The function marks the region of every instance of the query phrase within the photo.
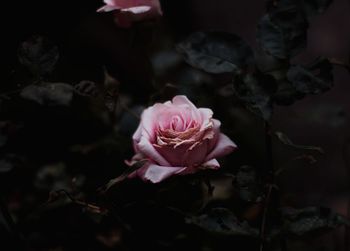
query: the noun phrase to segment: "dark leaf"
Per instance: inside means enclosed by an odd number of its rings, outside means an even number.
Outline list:
[[[332,0],[304,0],[303,3],[303,7],[304,11],[308,16],[312,16],[317,14],[321,14],[324,13],[331,4],[334,1]]]
[[[319,60],[312,65],[308,67],[297,65],[291,67],[288,72],[287,75],[288,80],[292,83],[297,92],[301,94],[317,94],[322,93],[329,90],[333,85],[333,78],[332,69],[333,69],[332,65],[328,60],[324,59],[325,60]]]
[[[275,134],[283,144],[290,146],[294,148],[305,150],[310,150],[320,152],[318,153],[324,154],[324,150],[320,147],[313,146],[309,146],[294,144],[288,137],[288,136],[281,132],[275,132]]]
[[[11,171],[13,169],[13,165],[9,160],[5,159],[1,159],[0,162],[0,173],[3,173]]]
[[[245,236],[254,238],[259,236],[259,230],[249,226],[247,222],[240,222],[232,212],[227,209],[223,208],[214,208],[205,214],[198,216],[187,218],[186,221],[188,224],[192,224],[197,226],[208,232],[220,235],[239,236]]]
[[[41,85],[30,85],[23,89],[20,94],[21,97],[35,102],[41,105],[60,106],[67,106],[71,103],[73,96],[73,88],[71,85],[63,83],[45,83]]]
[[[240,70],[244,68],[253,61],[253,53],[251,49],[241,38],[234,34],[218,32],[198,32],[193,34],[183,42],[179,43],[177,47],[178,51],[184,55],[187,63],[196,68],[198,68],[210,73],[216,74],[223,73],[233,73],[240,72]]]
[[[301,93],[298,92],[295,88],[293,84],[286,79],[282,79],[278,81],[278,84],[276,92],[272,95],[273,102],[277,104],[278,105],[289,105],[293,104],[296,100],[302,99],[305,95]]]
[[[308,23],[302,12],[297,6],[296,1],[282,0],[272,7],[267,14],[262,17],[258,25],[257,39],[261,47],[270,54],[281,59],[286,59],[297,55],[300,51],[306,47],[306,43]]]
[[[81,82],[74,86],[75,92],[82,96],[90,97],[95,98],[99,95],[100,90],[99,90],[94,82],[86,80],[81,81]]]
[[[242,166],[237,173],[235,179],[235,187],[238,191],[241,199],[248,202],[256,202],[260,195],[258,181],[256,173],[253,167],[249,166]]]
[[[280,59],[275,57],[263,50],[259,49],[258,49],[254,51],[255,55],[255,63],[260,72],[272,74],[276,78],[278,79],[284,76],[286,71],[289,67],[289,61],[284,59]],[[276,75],[277,72],[280,75]]]
[[[337,227],[345,225],[350,226],[349,220],[339,214],[332,212],[329,208],[309,207],[304,209],[282,208],[282,215],[285,221],[284,229],[286,233],[292,235],[300,237],[307,234],[311,234],[316,232],[333,229]]]
[[[34,36],[29,39],[21,44],[20,48],[18,50],[18,56],[20,63],[26,67],[36,76],[40,76],[48,74],[52,72],[59,58],[58,47],[53,44],[46,38],[39,36]]]
[[[236,95],[244,102],[245,102],[250,109],[261,116],[266,120],[269,120],[272,114],[272,103],[271,96],[274,91],[275,85],[275,81],[272,76],[261,74],[252,75],[250,74],[246,74],[248,75],[236,77],[234,81],[234,87]]]
[[[104,95],[103,100],[104,98],[104,103],[108,110],[111,112],[115,111],[119,97],[119,88],[120,82],[108,73],[106,69],[105,68],[104,75],[105,76],[104,83]]]
[[[17,155],[13,154],[3,154],[5,155],[1,156],[0,163],[0,173],[4,173],[9,172],[14,168],[22,163],[23,160]]]

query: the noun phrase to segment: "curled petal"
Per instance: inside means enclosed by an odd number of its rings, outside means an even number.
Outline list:
[[[143,154],[149,158],[153,160],[158,164],[166,166],[170,166],[169,162],[163,157],[159,154],[159,153],[153,146],[145,137],[141,137],[141,139],[139,143],[137,145],[137,149]]]
[[[186,167],[177,167],[165,166],[161,166],[154,164],[148,164],[141,168],[137,174],[141,179],[145,181],[149,181],[153,183],[158,183],[172,176],[173,175],[180,173],[186,169]]]
[[[163,113],[167,107],[167,105],[158,103],[144,110],[141,116],[141,123],[144,130],[143,136],[148,137],[149,140],[153,142],[155,140],[156,124],[157,118],[160,116],[158,115]]]
[[[134,14],[141,14],[147,12],[151,10],[151,7],[149,6],[137,6],[135,7],[127,8],[120,10],[123,12],[130,12]]]
[[[135,152],[139,151],[137,149],[137,144],[140,142],[142,134],[142,127],[140,123],[139,125],[132,137],[133,141],[133,145]]]
[[[212,159],[202,164],[202,167],[205,169],[215,169],[215,170],[220,168],[220,166],[219,162],[215,159]]]
[[[190,166],[188,167],[196,166],[200,166],[201,162],[202,164],[207,154],[207,149],[208,145],[204,142],[205,143],[200,143],[196,145],[190,150],[188,145],[181,145],[175,148],[172,146],[165,146],[157,147],[158,152],[173,166]]]
[[[172,103],[175,105],[189,105],[191,108],[196,109],[197,109],[195,105],[185,96],[183,95],[178,95],[173,98]]]
[[[204,129],[207,125],[212,123],[212,121],[213,111],[211,109],[205,108],[199,108],[198,110],[200,113],[202,121],[201,120],[202,124],[202,128]]]
[[[119,10],[120,8],[120,7],[109,5],[105,5],[103,6],[96,11],[99,12],[110,12],[115,10]]]
[[[206,159],[207,161],[215,158],[224,156],[232,152],[237,148],[236,144],[225,135],[221,133],[220,133],[215,147],[214,148],[207,156]]]

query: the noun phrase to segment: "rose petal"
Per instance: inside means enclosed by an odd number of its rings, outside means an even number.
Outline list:
[[[197,109],[196,107],[186,96],[182,95],[178,95],[176,96],[172,99],[172,103],[175,105],[189,105],[191,108],[196,109]]]
[[[186,166],[190,167],[194,166],[198,166],[203,163],[206,157],[208,149],[208,145],[207,142],[203,142],[196,145],[190,150],[188,149],[192,146],[191,145],[185,144],[179,145],[179,146],[175,148],[172,146],[163,146],[157,147],[158,152],[172,165],[170,166]]]
[[[212,151],[207,155],[206,160],[210,160],[215,158],[224,156],[230,153],[236,149],[237,147],[235,143],[225,135],[221,133],[220,132],[216,145]]]
[[[202,120],[201,123],[202,121],[202,127],[204,127],[211,122],[213,114],[213,111],[211,109],[205,108],[199,108],[198,111],[200,112]]]
[[[147,12],[151,10],[151,7],[149,6],[138,6],[129,8],[121,9],[122,12],[130,12],[134,14],[139,14]]]
[[[151,164],[143,170],[143,174],[139,173],[144,181],[149,181],[153,183],[158,183],[168,178],[173,175],[178,173],[187,168],[185,167],[176,167],[164,166],[160,166],[155,164]]]
[[[205,169],[216,169],[220,168],[220,166],[219,162],[215,159],[212,159],[202,164],[202,167]]]
[[[159,153],[153,146],[149,141],[148,139],[143,136],[142,136],[140,141],[137,145],[137,149],[142,153],[152,160],[156,162],[158,164],[166,166],[171,166],[167,160],[159,154]]]
[[[167,104],[163,104],[157,103],[156,104],[144,110],[141,116],[141,123],[144,130],[147,134],[143,134],[143,136],[148,137],[150,141],[154,142],[155,140],[155,133],[156,125],[157,125],[156,121],[160,122],[157,120],[159,116],[167,107]]]
[[[176,95],[172,100],[173,105],[176,106],[188,106],[190,109],[190,111],[185,114],[182,114],[186,117],[186,121],[189,122],[192,120],[196,121],[200,123],[201,115],[198,109],[186,96],[182,95]],[[184,108],[180,109],[184,112],[186,109]]]
[[[107,5],[103,6],[96,11],[99,12],[110,12],[115,10],[119,10],[121,8],[119,7],[110,5]]]
[[[137,153],[138,150],[137,149],[137,144],[140,142],[142,134],[142,129],[141,122],[138,127],[132,137],[133,141],[133,145],[134,149]]]

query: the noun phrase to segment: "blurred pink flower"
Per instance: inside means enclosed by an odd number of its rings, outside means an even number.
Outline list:
[[[217,169],[221,166],[216,159],[230,153],[238,147],[229,138],[220,132],[220,121],[212,118],[213,114],[212,110],[207,108],[198,108],[184,96],[175,96],[172,101],[168,101],[164,103],[157,103],[149,108],[145,109],[141,117],[141,121],[133,137],[134,148],[136,153],[131,161],[125,161],[130,166],[141,160],[148,160],[142,167],[128,177],[138,177],[145,181],[149,181],[153,183],[157,183],[173,175],[183,175],[197,172],[202,169]]]
[[[131,26],[133,22],[137,22],[140,21],[153,19],[158,17],[162,15],[162,11],[159,0],[104,0],[105,5],[98,10],[98,12],[106,12],[115,11],[115,18],[116,22],[120,27],[127,28]]]

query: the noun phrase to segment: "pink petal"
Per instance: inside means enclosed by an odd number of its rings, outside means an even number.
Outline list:
[[[213,115],[213,111],[211,109],[207,108],[201,108],[197,109],[199,110],[201,116],[202,122],[202,126],[204,126],[208,124],[211,120]]]
[[[153,146],[149,141],[148,139],[143,136],[142,136],[140,141],[137,145],[137,149],[142,153],[152,160],[156,162],[158,164],[166,166],[171,166],[167,160],[159,154],[159,153]]]
[[[173,105],[182,107],[179,109],[183,111],[187,110],[182,106],[189,107],[189,111],[188,111],[183,115],[187,118],[186,119],[188,123],[190,120],[198,121],[197,122],[201,123],[200,118],[201,120],[201,115],[198,109],[186,96],[182,95],[176,95],[172,100]]]
[[[123,12],[130,12],[134,14],[141,14],[147,12],[151,10],[151,7],[149,6],[137,6],[135,7],[127,8],[120,10]]]
[[[138,151],[137,148],[137,143],[140,142],[142,134],[142,128],[141,123],[140,123],[137,129],[133,135],[132,137],[133,141],[134,150],[137,152]]]
[[[216,145],[212,151],[207,155],[206,160],[210,160],[218,157],[222,157],[230,153],[236,149],[237,147],[235,143],[225,135],[221,133],[220,132]]]
[[[196,109],[197,109],[196,107],[186,96],[182,95],[178,95],[176,96],[172,99],[172,103],[175,105],[189,105],[191,108]]]
[[[220,166],[219,162],[215,159],[212,159],[202,164],[203,168],[206,169],[216,169],[220,168]]]
[[[158,183],[170,177],[171,176],[177,174],[187,168],[185,167],[175,167],[161,166],[154,164],[150,164],[149,166],[145,168],[144,172],[140,178],[141,178],[145,181],[149,181],[153,183]]]
[[[174,148],[173,146],[163,146],[157,147],[158,152],[172,165],[170,166],[198,166],[203,163],[206,157],[208,149],[208,145],[205,141],[200,144],[196,145],[193,149],[189,150],[191,146],[187,144],[183,144],[178,146]]]
[[[159,114],[163,114],[162,113],[168,106],[165,104],[156,103],[156,104],[144,110],[141,116],[141,123],[144,130],[148,135],[144,134],[142,135],[146,137],[148,137],[153,143],[155,139],[155,131],[157,123],[159,123],[158,118],[159,118]]]
[[[115,10],[119,10],[121,8],[119,7],[108,5],[104,5],[106,6],[103,6],[96,11],[99,12],[110,12]]]

